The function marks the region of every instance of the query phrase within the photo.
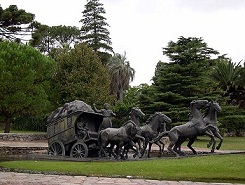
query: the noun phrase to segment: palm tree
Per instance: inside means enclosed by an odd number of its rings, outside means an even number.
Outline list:
[[[227,104],[234,103],[240,106],[240,107],[244,107],[244,99],[245,95],[244,82],[245,78],[244,73],[244,67],[241,67],[240,63],[242,62],[241,60],[238,64],[232,63],[231,59],[222,59],[216,66],[211,74],[211,78],[218,82],[220,87],[225,91],[224,96],[229,96],[229,101],[228,99]]]
[[[219,86],[224,90],[226,90],[231,87],[238,85],[240,85],[239,83],[242,73],[242,68],[240,65],[241,61],[237,64],[234,63],[230,60],[232,59],[221,59],[221,60],[214,69],[211,74],[211,78],[219,83]]]
[[[122,104],[123,102],[123,92],[129,88],[129,84],[132,80],[133,81],[135,75],[135,71],[130,65],[129,61],[126,60],[126,51],[123,55],[117,53],[112,56],[109,60],[108,64],[106,66],[111,77],[111,92],[112,94],[116,94],[118,99]]]

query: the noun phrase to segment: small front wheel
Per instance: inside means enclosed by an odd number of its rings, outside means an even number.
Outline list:
[[[77,158],[86,158],[88,155],[88,148],[86,144],[82,142],[78,142],[74,144],[71,149],[70,153],[70,157]]]

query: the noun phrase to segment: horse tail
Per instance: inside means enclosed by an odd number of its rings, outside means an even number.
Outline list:
[[[154,142],[158,141],[163,137],[168,135],[169,131],[166,131],[159,133],[158,136],[152,139],[152,142]]]

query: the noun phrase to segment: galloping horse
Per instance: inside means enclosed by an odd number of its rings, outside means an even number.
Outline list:
[[[137,135],[136,133],[134,140],[133,138],[134,143],[137,143],[138,144],[138,148],[140,152],[141,150],[141,139],[144,144],[145,142],[145,138],[141,136],[140,135],[140,118],[144,117],[146,115],[137,107],[133,107],[131,110],[130,114],[129,119],[135,123],[137,127]],[[128,151],[130,148],[134,150],[137,153],[134,148],[130,145],[125,145],[124,148],[123,155],[125,155],[125,158],[128,158]],[[134,157],[136,156],[135,154]]]
[[[168,147],[168,150],[177,156],[179,156],[179,152],[175,149],[180,147],[180,146],[186,138],[195,138],[196,136],[203,135],[208,135],[211,139],[213,144],[211,152],[214,152],[215,144],[216,142],[214,136],[211,132],[207,130],[211,128],[218,130],[216,129],[218,128],[212,125],[206,125],[204,121],[204,119],[200,110],[198,109],[205,108],[210,104],[207,100],[195,100],[190,103],[191,107],[191,113],[192,117],[190,121],[185,124],[173,127],[168,133],[167,131],[170,142],[170,143]],[[194,142],[195,139],[188,142],[193,142],[187,145],[191,149],[192,149],[193,153],[196,153],[194,149],[190,145]],[[160,135],[164,135],[164,133]]]
[[[150,116],[146,122],[146,124],[140,127],[141,135],[142,136],[145,138],[145,143],[140,157],[143,157],[144,154],[147,146],[149,143],[148,158],[150,157],[150,152],[152,143],[148,142],[151,140],[156,137],[159,133],[160,130],[162,126],[162,124],[171,123],[172,121],[169,117],[164,114],[160,113],[161,112],[156,112],[154,115]],[[161,152],[162,152],[161,145],[159,145],[160,150],[158,151]]]
[[[123,146],[127,143],[137,148],[138,151],[138,149],[134,142],[132,141],[135,136],[137,132],[137,128],[135,123],[134,122],[129,120],[125,123],[119,128],[107,128],[103,130],[100,131],[98,137],[98,145],[100,150],[99,153],[99,157],[103,156],[102,155],[102,154],[106,155],[105,149],[109,143],[110,144],[113,145],[111,146],[117,145],[117,156],[116,156],[118,159],[120,154],[121,156],[121,150]]]
[[[206,114],[204,116],[204,121],[206,125],[214,125],[212,126],[217,127],[217,114],[219,111],[220,113],[222,109],[218,103],[219,102],[213,101],[212,100],[209,104],[208,109],[207,107]],[[221,136],[219,131],[218,129],[210,128],[210,130],[214,135],[216,137],[220,139],[220,141],[217,147],[215,148],[218,150],[219,150],[221,146],[223,141],[223,137]],[[209,144],[207,145],[208,149],[211,145],[212,143],[212,140],[210,140]]]

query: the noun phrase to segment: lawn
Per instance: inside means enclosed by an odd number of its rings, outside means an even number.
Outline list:
[[[10,161],[0,162],[0,166],[6,168],[22,170],[62,173],[76,175],[96,176],[117,177],[124,177],[131,176],[134,178],[140,178],[164,180],[198,181],[213,182],[245,183],[245,155],[241,154],[232,154],[228,155],[216,155],[202,156],[179,158],[164,158],[135,161],[128,161],[86,162],[50,161]]]
[[[117,177],[124,177],[131,176],[134,178],[141,178],[163,180],[196,181],[215,182],[245,183],[245,154],[231,154],[229,155],[214,155],[174,158],[168,158],[164,157],[157,159],[150,159],[133,161],[125,160],[127,161],[81,162],[59,161],[27,160],[29,161],[6,161],[0,162],[0,167],[7,168],[11,170],[23,171],[24,170],[29,170],[29,172],[40,172],[60,173],[76,175],[96,176]],[[221,150],[241,150],[245,152],[245,137],[225,137]],[[206,148],[206,146],[209,141],[208,137],[202,136],[204,137],[199,137],[193,145],[195,147],[202,148]],[[187,142],[182,145],[186,146]]]
[[[245,151],[245,137],[224,137],[222,145],[220,149],[221,150],[241,150]],[[201,136],[203,137],[198,137],[194,144],[192,145],[195,149],[195,147],[203,148],[207,148],[207,144],[210,140],[210,138],[206,136]],[[216,146],[218,145],[219,141],[219,139],[216,139]],[[185,146],[187,145],[187,142],[186,142],[182,145]]]

